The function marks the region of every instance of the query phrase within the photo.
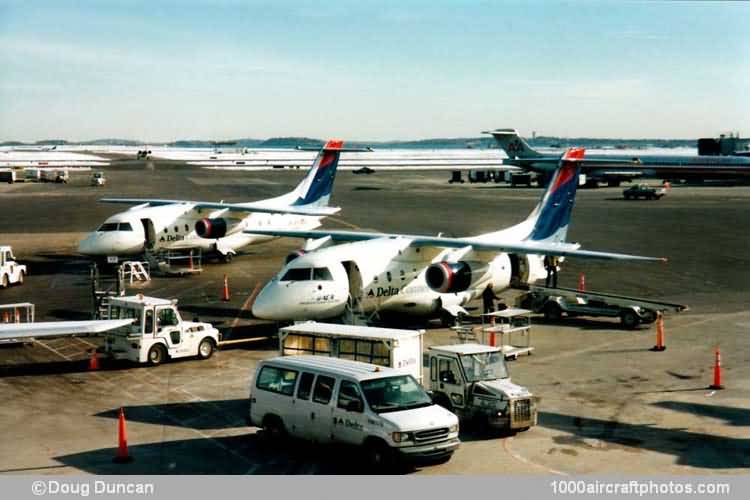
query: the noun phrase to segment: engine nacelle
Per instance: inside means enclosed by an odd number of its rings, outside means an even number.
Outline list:
[[[297,258],[302,256],[306,254],[305,250],[303,249],[298,249],[288,254],[285,259],[285,265],[289,263]]]
[[[195,227],[195,231],[199,237],[209,239],[216,239],[226,236],[228,225],[226,220],[222,218],[204,218],[196,222]]]
[[[464,261],[454,262],[448,262],[442,261],[431,265],[427,268],[425,276],[427,285],[434,291],[440,293],[453,293],[465,291],[474,283],[486,276],[488,272],[488,265],[480,262],[468,262]]]

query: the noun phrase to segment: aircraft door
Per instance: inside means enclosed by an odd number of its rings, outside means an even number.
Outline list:
[[[145,249],[149,250],[153,249],[156,241],[155,231],[152,219],[145,218],[140,220],[144,228],[145,240]]]
[[[361,303],[363,290],[362,287],[362,278],[360,270],[355,261],[346,261],[342,263],[346,272],[349,284],[349,288],[350,304],[352,308],[356,307]]]

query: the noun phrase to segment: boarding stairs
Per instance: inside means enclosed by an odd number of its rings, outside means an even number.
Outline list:
[[[131,286],[139,282],[142,283],[147,283],[150,279],[150,266],[149,262],[137,261],[126,261],[121,264],[124,279],[128,280]]]

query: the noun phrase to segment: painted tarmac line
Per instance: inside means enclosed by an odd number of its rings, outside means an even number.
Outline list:
[[[513,458],[517,461],[527,465],[530,465],[544,470],[549,473],[564,476],[568,476],[568,474],[545,466],[531,461],[525,458],[513,450],[511,446],[513,438],[512,437],[502,438],[503,446],[504,450]]]
[[[248,297],[238,312],[230,327],[231,330],[234,330],[238,324],[242,313],[252,306],[260,290],[261,286],[260,282],[257,282],[252,292]]]

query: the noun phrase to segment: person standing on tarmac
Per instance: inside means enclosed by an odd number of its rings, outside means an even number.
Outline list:
[[[552,281],[552,287],[555,288],[557,287],[557,270],[559,261],[557,256],[545,255],[544,260],[544,266],[547,272],[547,275],[545,281],[545,286],[548,287],[550,286],[550,281]]]
[[[482,292],[483,308],[484,314],[488,314],[494,312],[495,308],[494,300],[499,300],[500,298],[494,292],[493,285],[490,281]]]

